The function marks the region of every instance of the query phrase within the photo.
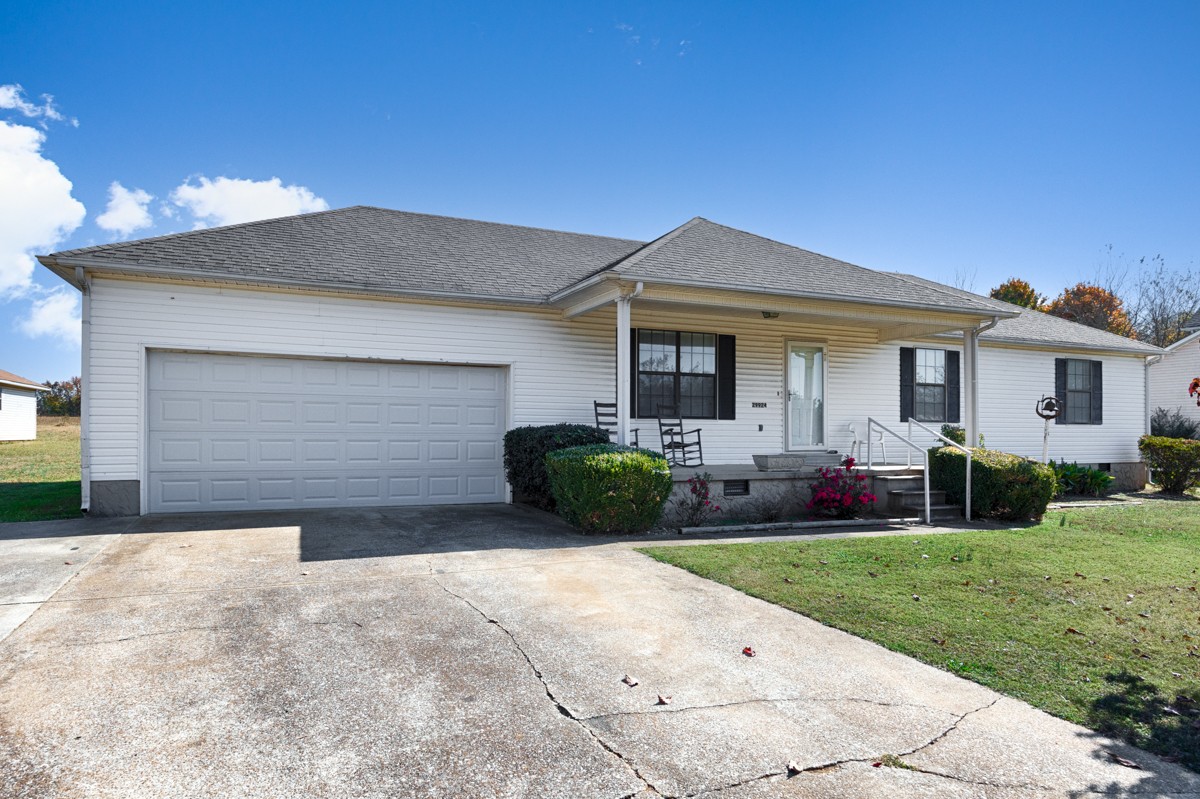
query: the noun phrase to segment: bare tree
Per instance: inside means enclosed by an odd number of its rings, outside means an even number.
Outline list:
[[[1137,275],[1136,292],[1130,305],[1130,317],[1139,339],[1158,346],[1166,346],[1185,336],[1182,327],[1200,306],[1200,289],[1194,272],[1169,270],[1160,254],[1150,258],[1141,258],[1137,263]]]
[[[958,289],[970,292],[974,292],[974,288],[977,280],[978,268],[974,266],[971,267],[962,266],[956,267],[952,285]]]

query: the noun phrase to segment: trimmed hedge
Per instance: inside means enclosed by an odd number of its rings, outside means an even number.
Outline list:
[[[1200,486],[1200,441],[1180,438],[1170,438],[1159,436],[1143,436],[1139,441],[1139,449],[1147,466],[1153,473],[1153,480],[1163,492],[1181,494],[1192,488]]]
[[[504,464],[507,480],[513,488],[515,498],[544,509],[554,510],[554,502],[545,463],[546,455],[553,451],[582,445],[608,443],[610,439],[607,432],[596,427],[587,425],[562,423],[553,425],[520,427],[510,430],[504,435]]]
[[[588,533],[639,533],[649,529],[657,523],[672,492],[671,472],[666,460],[660,453],[606,443],[574,447],[551,452],[546,457],[546,467],[559,514],[567,521]]]
[[[1057,488],[1055,473],[1050,466],[996,450],[974,449],[972,471],[972,517],[987,517],[1005,520],[1040,520]],[[948,502],[965,504],[965,486],[966,454],[948,447],[931,449],[929,454],[931,488],[946,491]]]

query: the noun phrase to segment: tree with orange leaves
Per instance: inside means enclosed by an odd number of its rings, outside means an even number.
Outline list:
[[[1045,302],[1047,298],[1036,291],[1028,282],[1016,277],[1012,277],[990,291],[990,297],[999,300],[1023,307],[1035,310],[1043,310]]]
[[[1092,327],[1136,339],[1136,334],[1125,309],[1123,301],[1113,292],[1100,286],[1081,282],[1073,287],[1065,289],[1046,309],[1047,313]]]

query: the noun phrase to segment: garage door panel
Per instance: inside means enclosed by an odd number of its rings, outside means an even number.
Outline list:
[[[505,380],[502,368],[326,361],[181,353],[151,352],[149,362],[148,458],[150,510],[165,511],[504,501],[501,441],[504,430]]]

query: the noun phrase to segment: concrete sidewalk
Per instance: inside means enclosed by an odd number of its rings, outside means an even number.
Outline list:
[[[629,541],[582,538],[546,515],[504,506],[142,518],[104,548],[0,646],[0,796],[243,797],[623,797],[627,796],[794,797],[903,797],[1200,796],[1200,776],[1052,717],[972,683],[635,553]],[[894,754],[907,768],[874,764]],[[1110,751],[1143,767],[1120,766]]]

